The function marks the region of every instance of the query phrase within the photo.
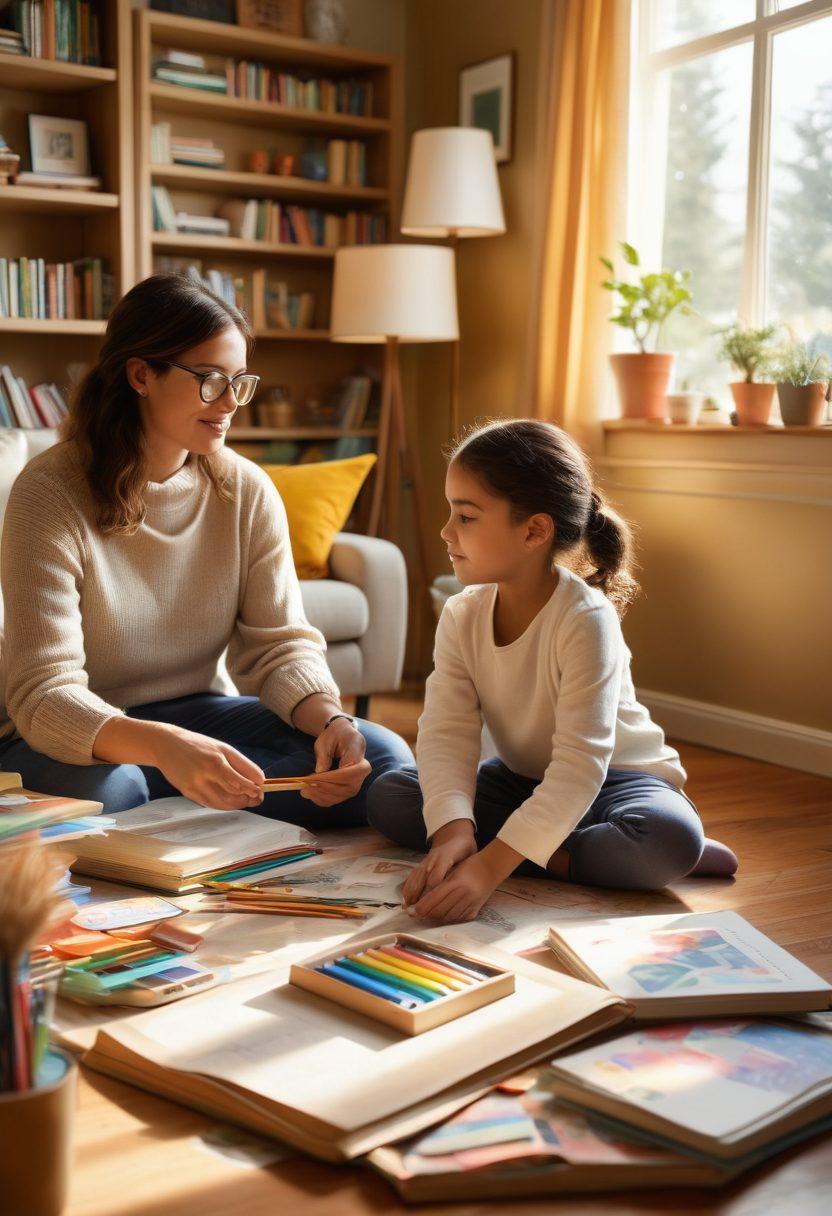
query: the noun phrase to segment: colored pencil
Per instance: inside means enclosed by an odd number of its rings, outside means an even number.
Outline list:
[[[366,966],[381,970],[400,980],[423,987],[440,995],[449,995],[452,991],[449,986],[425,977],[414,975],[386,961],[374,958],[365,952],[351,956],[353,961],[361,963]]]
[[[396,967],[408,974],[413,974],[415,978],[422,977],[441,984],[457,991],[463,991],[468,987],[469,982],[439,972],[406,960],[384,947],[373,949],[368,949],[366,953],[372,957]]]
[[[441,963],[431,956],[396,944],[391,944],[380,948],[401,959],[407,961],[413,965],[426,966],[436,972],[440,977],[447,976],[449,982],[451,978],[464,985],[469,985],[476,982],[473,976],[457,968],[453,968],[448,964]]]
[[[354,970],[359,974],[382,982],[395,983],[396,987],[429,1001],[438,999],[442,994],[435,992],[428,988],[390,975],[377,966],[370,966],[348,957],[340,957],[336,961],[338,965],[349,970]]]
[[[444,964],[478,981],[490,978],[499,973],[496,970],[470,962],[466,957],[465,963],[460,963],[454,956],[444,953],[432,942],[430,949],[419,947],[419,953],[425,957]]]

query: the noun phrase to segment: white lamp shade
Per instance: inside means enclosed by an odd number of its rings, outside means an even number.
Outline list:
[[[459,336],[453,251],[448,247],[398,244],[342,247],[336,250],[331,315],[331,336],[334,341],[377,343],[394,336],[402,342],[457,341]]]
[[[488,236],[506,232],[491,132],[480,128],[449,127],[419,130],[412,137],[401,227],[402,233],[415,236],[444,237],[451,235],[462,237]]]

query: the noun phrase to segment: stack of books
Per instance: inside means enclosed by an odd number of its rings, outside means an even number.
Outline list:
[[[166,50],[163,58],[156,60],[152,67],[152,78],[164,83],[211,92],[225,94],[227,90],[225,72],[209,71],[204,57],[200,54],[178,50]]]
[[[105,271],[102,258],[81,258],[67,263],[48,263],[42,258],[12,258],[0,257],[0,317],[44,319],[105,319],[113,306],[114,277]]]
[[[15,376],[11,368],[5,364],[0,366],[0,426],[32,429],[57,428],[68,413],[67,404],[59,387],[54,384],[40,384],[30,388],[22,377]]]
[[[98,17],[92,0],[16,0],[13,11],[15,31],[22,45],[21,52],[32,57],[94,65],[100,65],[100,42]],[[0,50],[14,52],[16,48],[5,45],[11,32],[3,29]]]
[[[22,55],[27,53],[24,45],[22,33],[16,30],[4,29],[0,29],[0,53],[7,54],[17,54]]]
[[[220,169],[225,167],[225,152],[209,138],[199,138],[172,134],[170,122],[154,123],[151,129],[151,161],[154,165],[177,164],[199,167]]]
[[[151,186],[151,199],[153,230],[159,232],[175,232],[224,237],[229,235],[230,227],[228,220],[219,216],[198,215],[176,211],[167,188],[162,185]]]
[[[356,79],[332,80],[297,76],[260,63],[226,60],[226,86],[228,95],[239,98],[277,103],[289,107],[367,117],[373,113],[373,87],[371,82]]]

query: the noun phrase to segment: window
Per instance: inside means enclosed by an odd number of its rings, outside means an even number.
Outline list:
[[[662,344],[680,353],[676,382],[725,396],[728,369],[716,360],[717,328],[738,319],[753,326],[775,322],[832,353],[832,0],[635,0],[637,30],[633,58],[628,213],[628,234],[649,265],[691,270],[696,316],[670,318]]]

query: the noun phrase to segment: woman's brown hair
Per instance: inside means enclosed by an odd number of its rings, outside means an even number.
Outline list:
[[[72,399],[62,436],[78,444],[91,490],[96,501],[98,525],[104,533],[132,533],[140,526],[145,514],[143,491],[146,481],[143,425],[136,395],[127,378],[126,365],[130,356],[144,359],[159,376],[169,373],[165,361],[178,361],[185,352],[234,325],[245,339],[248,358],[252,353],[255,341],[247,320],[239,310],[220,299],[198,281],[181,274],[155,274],[136,284],[117,304],[110,317],[97,362],[84,377]],[[197,464],[221,499],[229,498],[217,457],[198,455]]]
[[[622,617],[639,589],[633,574],[633,532],[625,520],[609,505],[594,484],[590,466],[581,448],[564,430],[544,421],[522,419],[489,423],[466,436],[451,453],[450,460],[481,480],[490,493],[509,502],[513,517],[518,520],[540,513],[551,516],[556,531],[552,556],[581,548],[576,566],[588,584],[602,590]]]

